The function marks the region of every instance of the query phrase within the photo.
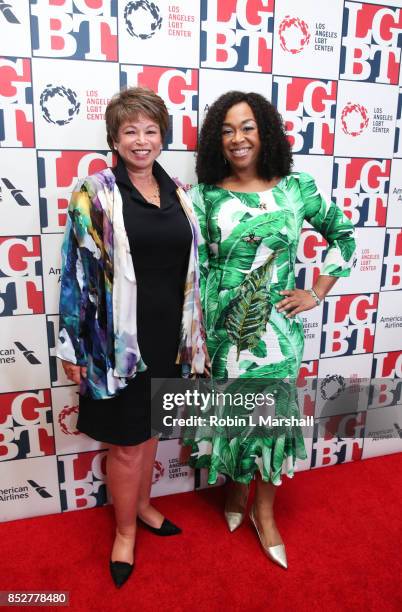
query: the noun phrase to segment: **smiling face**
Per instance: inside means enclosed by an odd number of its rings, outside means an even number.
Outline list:
[[[162,143],[161,131],[159,125],[153,119],[141,114],[133,119],[129,120],[120,125],[118,132],[118,137],[114,144],[115,148],[123,160],[127,168],[132,171],[145,170],[152,167],[154,161],[161,151]]]
[[[249,170],[256,169],[261,146],[257,123],[252,110],[246,102],[241,102],[231,107],[226,114],[222,127],[222,142],[223,154],[230,164],[233,171],[240,170]]]

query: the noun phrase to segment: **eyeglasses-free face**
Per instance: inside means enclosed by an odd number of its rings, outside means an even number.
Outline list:
[[[150,118],[144,115],[138,115],[135,119],[124,122],[120,127],[118,133],[118,139],[114,144],[115,150],[119,153],[128,169],[134,171],[144,170],[152,166],[155,159],[159,156],[162,146],[162,139],[159,125]]]
[[[231,107],[226,114],[222,127],[222,143],[223,155],[228,161],[234,171],[239,170],[252,170],[256,168],[261,146],[257,123],[252,110],[246,102],[241,102]]]

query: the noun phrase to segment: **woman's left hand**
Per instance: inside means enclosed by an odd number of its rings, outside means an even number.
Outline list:
[[[309,310],[313,308],[317,305],[312,295],[308,291],[300,289],[296,289],[292,290],[285,290],[278,292],[282,295],[286,297],[275,305],[279,313],[280,312],[287,311],[286,317],[290,318],[303,311]]]

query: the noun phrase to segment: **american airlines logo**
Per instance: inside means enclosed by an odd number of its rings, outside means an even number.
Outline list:
[[[35,481],[31,480],[26,480],[42,498],[50,498],[53,496],[46,490],[47,489],[43,486],[38,485]]]
[[[3,177],[0,179],[4,185],[10,192],[12,196],[16,202],[19,206],[30,206],[30,204],[24,197],[21,189],[17,189],[7,178]],[[1,186],[0,188],[0,201],[1,199]]]
[[[23,354],[23,355],[31,365],[36,365],[41,363],[34,354],[34,351],[25,348],[25,346],[21,343],[17,341],[13,343],[15,344],[15,345]]]
[[[6,3],[4,0],[0,0],[0,11],[3,15],[7,22],[14,24],[19,24],[20,22],[10,8],[12,6],[10,3]]]

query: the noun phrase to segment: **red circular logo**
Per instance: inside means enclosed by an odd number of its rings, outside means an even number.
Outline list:
[[[60,428],[64,434],[69,435],[79,435],[80,433],[76,427],[76,414],[78,414],[78,406],[65,406],[59,415],[58,420]]]
[[[300,18],[287,15],[280,24],[279,29],[279,35],[281,47],[284,51],[294,54],[300,53],[308,44],[310,40],[310,34],[308,26],[306,22]]]
[[[343,132],[354,137],[359,136],[368,125],[369,118],[367,109],[362,105],[348,102],[342,111],[341,118],[342,128]]]

